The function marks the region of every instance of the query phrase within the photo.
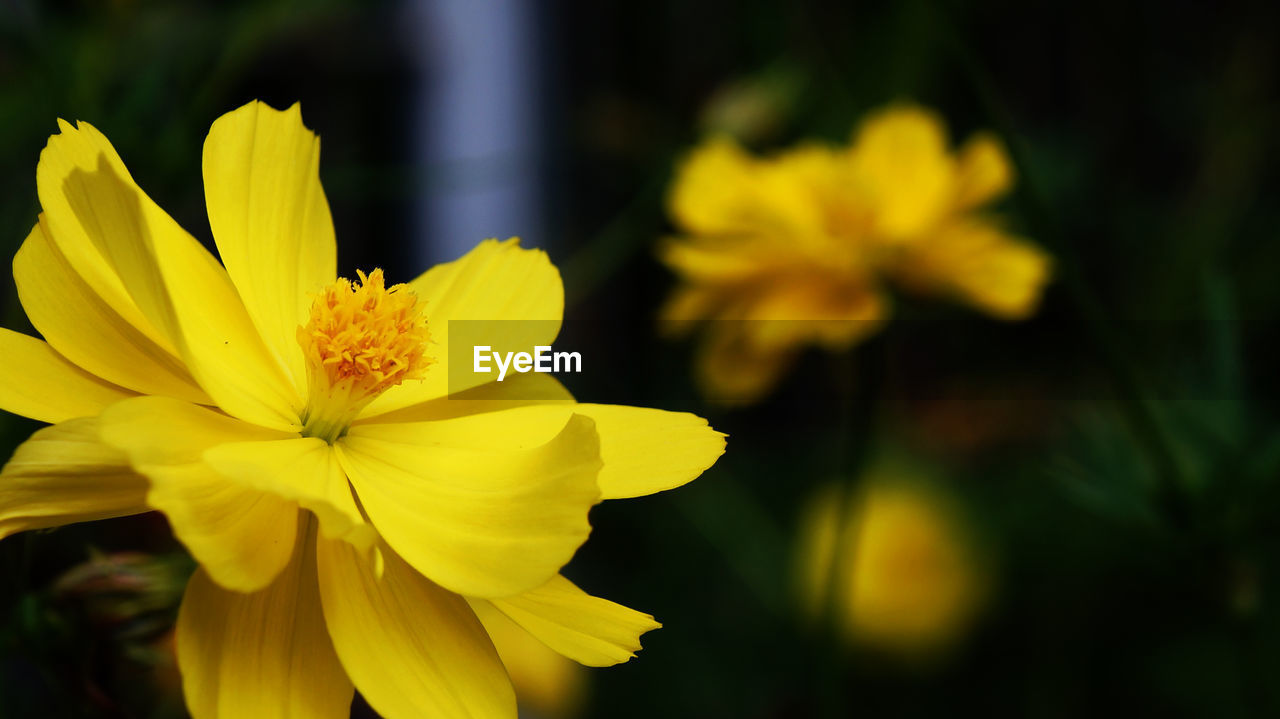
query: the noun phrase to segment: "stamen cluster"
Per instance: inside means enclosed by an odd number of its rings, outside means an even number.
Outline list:
[[[409,287],[402,284],[386,288],[382,269],[375,269],[369,275],[359,270],[357,282],[341,278],[323,290],[312,304],[308,323],[298,329],[297,337],[306,358],[309,386],[309,403],[303,418],[306,434],[332,440],[341,435],[359,410],[384,391],[407,380],[420,379],[433,361],[425,354],[430,337],[422,307]]]

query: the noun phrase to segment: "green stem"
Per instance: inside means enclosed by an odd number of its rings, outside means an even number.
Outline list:
[[[859,488],[864,470],[873,449],[874,432],[885,366],[885,339],[881,337],[863,347],[857,358],[851,350],[838,357],[835,381],[840,399],[839,435],[840,439],[836,470],[839,480],[835,502],[836,530],[821,605],[822,609],[819,625],[822,631],[821,695],[824,714],[834,717],[847,716],[847,698],[845,683],[847,666],[846,629],[842,624],[841,602],[847,600],[839,589],[849,585],[852,558],[844,555],[844,549],[849,545],[859,498]]]
[[[637,228],[645,226],[639,219],[653,216],[669,177],[670,162],[665,160],[657,165],[661,168],[606,226],[572,255],[562,267],[566,292],[566,306],[572,306],[587,297],[598,287],[620,269],[627,261],[652,244],[658,233],[656,229],[652,232]]]
[[[785,616],[785,597],[780,590],[784,584],[778,578],[785,575],[786,557],[778,555],[778,548],[788,546],[783,533],[755,495],[735,477],[723,477],[713,485],[697,484],[677,494],[675,504],[699,533],[724,556],[728,565],[751,591],[763,608],[776,617]]]

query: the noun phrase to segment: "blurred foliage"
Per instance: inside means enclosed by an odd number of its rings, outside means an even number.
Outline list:
[[[949,0],[878,3],[741,1],[598,3],[564,1],[545,6],[547,96],[547,204],[557,232],[547,245],[566,279],[577,350],[617,369],[608,377],[584,376],[571,388],[584,399],[696,410],[730,435],[728,452],[711,472],[682,490],[593,510],[593,536],[566,571],[582,588],[654,614],[663,624],[632,663],[592,672],[583,716],[936,716],[961,711],[1024,715],[1265,716],[1280,713],[1280,522],[1280,425],[1277,421],[1280,219],[1277,133],[1280,6],[1270,3],[962,3]],[[943,306],[900,299],[895,326],[846,357],[809,352],[768,403],[737,412],[701,405],[689,383],[689,346],[656,340],[651,317],[673,281],[651,256],[652,243],[666,232],[663,195],[674,161],[710,127],[730,126],[762,152],[812,137],[842,142],[858,116],[896,98],[938,107],[956,138],[989,127],[1006,139],[1021,178],[1005,208],[1014,228],[1043,243],[1063,264],[1036,320],[1005,326]],[[200,141],[215,116],[255,96],[279,106],[302,100],[306,121],[326,138],[322,178],[335,212],[343,269],[401,262],[414,196],[411,46],[429,35],[405,30],[404,7],[351,0],[169,3],[152,0],[11,1],[0,5],[0,247],[10,257],[35,220],[35,164],[56,117],[89,120],[109,135],[143,187],[197,237],[209,240],[199,181]],[[950,491],[987,538],[998,577],[987,610],[943,662],[901,663],[871,649],[838,650],[823,631],[806,631],[789,587],[801,505],[819,483],[862,476],[867,458],[888,445],[942,468]],[[180,551],[159,517],[146,516],[14,537],[0,542],[0,717],[180,717],[173,681],[151,679],[164,638],[93,627],[102,606],[57,587],[72,568],[126,551],[167,558]],[[10,280],[2,291],[4,326],[28,332]],[[36,425],[5,416],[0,441],[7,453]]]

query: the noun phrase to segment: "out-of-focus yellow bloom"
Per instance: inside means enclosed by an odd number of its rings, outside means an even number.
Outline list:
[[[948,646],[966,632],[986,592],[986,569],[963,517],[939,490],[914,479],[890,473],[872,475],[851,502],[834,486],[823,487],[810,506],[803,520],[798,563],[804,607],[811,618],[820,619],[829,607],[842,636],[853,642],[911,656],[925,655]]]
[[[556,338],[564,309],[561,278],[544,253],[488,240],[460,259],[431,269],[408,284],[387,286],[379,269],[352,282],[337,277],[334,231],[319,175],[319,139],[303,125],[297,105],[283,113],[255,101],[215,121],[203,149],[204,192],[220,262],[141,191],[106,138],[91,125],[62,123],[41,155],[36,177],[43,213],[13,262],[22,307],[45,341],[0,329],[0,408],[52,424],[23,443],[0,475],[0,538],[18,531],[159,510],[201,566],[187,585],[177,623],[177,651],[187,704],[193,717],[346,717],[355,687],[383,717],[515,717],[512,684],[475,610],[499,612],[552,649],[585,665],[604,666],[628,660],[640,648],[639,635],[658,626],[650,616],[587,594],[558,574],[591,530],[587,511],[602,499],[633,497],[680,486],[708,468],[723,451],[724,437],[694,415],[620,406],[578,404],[549,374],[500,384],[483,375],[448,372],[450,320],[511,320],[485,342],[502,351],[529,351]]]
[[[663,243],[659,255],[682,280],[660,315],[677,334],[704,320],[712,320],[698,359],[699,379],[714,397],[751,402],[767,392],[799,349],[809,344],[844,350],[876,330],[889,316],[886,281],[912,292],[949,297],[1003,319],[1021,319],[1033,313],[1051,268],[1047,254],[1008,233],[998,220],[979,211],[1012,187],[1013,169],[1001,144],[990,134],[977,134],[954,153],[949,147],[944,125],[935,114],[914,106],[894,106],[870,116],[855,133],[851,146],[803,145],[766,158],[753,157],[728,138],[713,138],[696,149],[683,161],[669,196],[669,209],[680,235]]]

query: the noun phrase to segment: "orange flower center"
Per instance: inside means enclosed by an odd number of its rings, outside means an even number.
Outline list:
[[[382,269],[367,274],[358,271],[358,282],[341,278],[323,290],[312,304],[308,323],[298,329],[297,338],[305,356],[309,384],[308,405],[302,416],[304,436],[317,436],[331,443],[344,434],[358,413],[381,393],[408,380],[421,379],[433,361],[425,353],[430,337],[425,316],[414,292],[405,284],[386,287]]]

